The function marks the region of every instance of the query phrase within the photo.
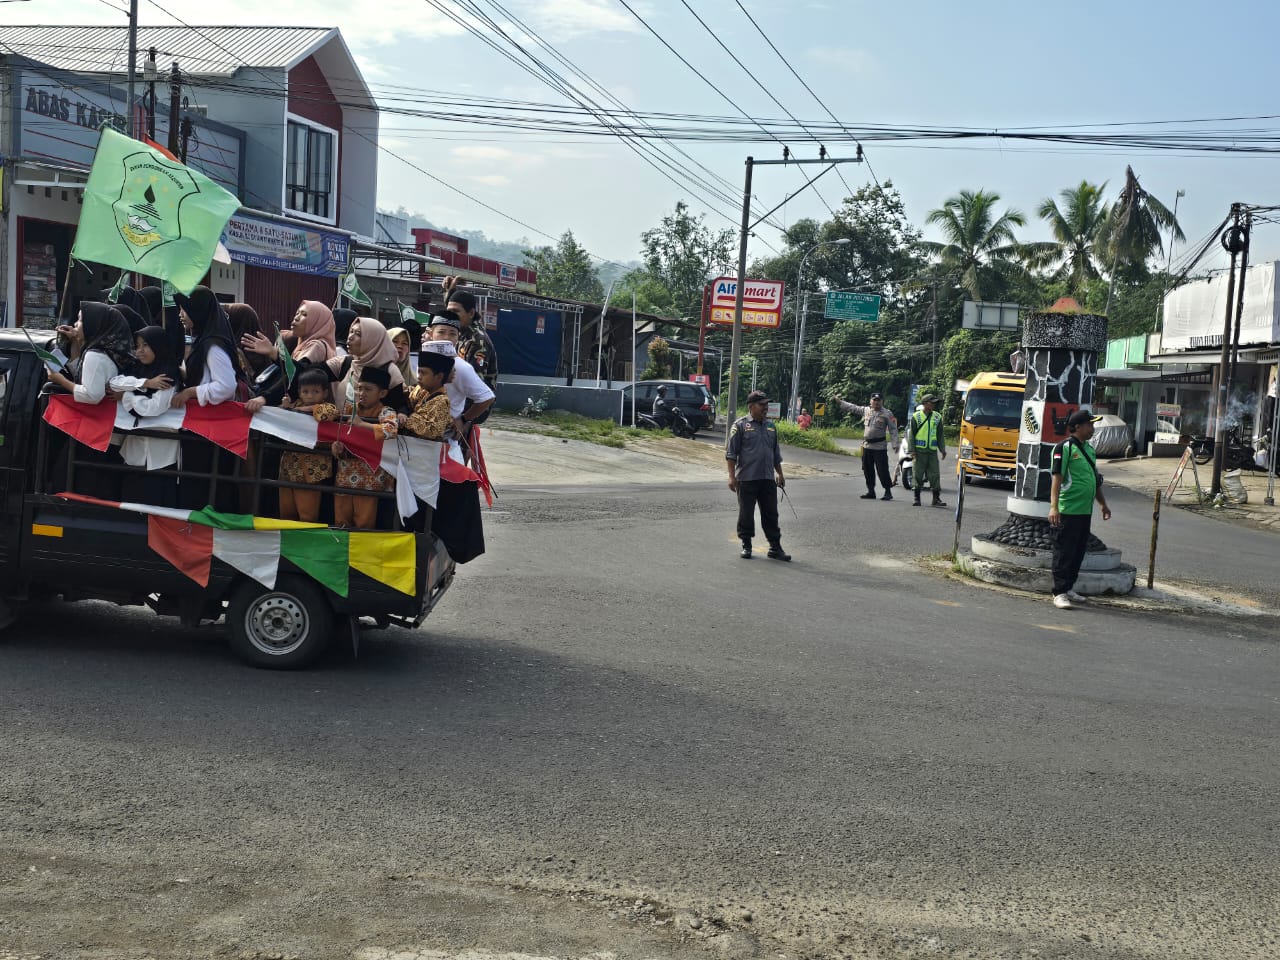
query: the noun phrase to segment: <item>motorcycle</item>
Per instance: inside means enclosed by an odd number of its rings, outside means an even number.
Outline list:
[[[1227,434],[1227,446],[1224,454],[1223,465],[1226,470],[1244,469],[1249,470],[1263,469],[1257,465],[1257,452],[1253,446],[1243,440],[1239,432],[1239,428],[1232,428]],[[1204,465],[1213,459],[1215,450],[1215,439],[1209,436],[1190,437],[1190,444],[1195,462]]]
[[[686,439],[693,439],[697,432],[679,407],[671,407],[670,412],[670,423],[662,422],[650,414],[637,413],[637,426],[643,429],[660,430],[669,428],[675,436]]]

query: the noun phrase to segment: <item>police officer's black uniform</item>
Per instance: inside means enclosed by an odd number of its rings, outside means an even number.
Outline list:
[[[781,549],[775,474],[781,477],[782,458],[775,425],[766,417],[757,420],[748,414],[731,425],[726,447],[726,455],[736,480],[739,505],[737,533],[742,543],[741,557],[751,558],[751,541],[755,533],[754,520],[755,508],[759,506],[761,526],[770,546],[768,557],[788,561],[792,558]],[[748,406],[768,403],[767,397],[759,390],[748,395]]]

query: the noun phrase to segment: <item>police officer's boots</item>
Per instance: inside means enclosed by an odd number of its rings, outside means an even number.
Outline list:
[[[919,487],[914,490],[914,497],[913,506],[921,506],[921,491]]]
[[[944,507],[948,505],[941,499],[940,490],[934,490],[933,493],[932,506],[938,507],[939,506]]]
[[[788,562],[793,558],[784,551],[779,541],[771,544],[767,556],[772,559]]]
[[[743,559],[751,559],[752,555],[752,549],[751,542],[748,538],[741,541],[741,546],[740,557]]]

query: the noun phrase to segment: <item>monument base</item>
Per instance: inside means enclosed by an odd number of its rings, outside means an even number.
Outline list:
[[[1006,523],[990,534],[975,535],[971,540],[971,554],[957,559],[961,568],[982,581],[1018,589],[1047,594],[1053,590],[1052,565],[1053,531],[1047,520],[1011,514]],[[1121,561],[1121,551],[1108,548],[1100,539],[1092,535],[1074,590],[1081,595],[1127,594],[1133,590],[1137,573],[1136,568]]]

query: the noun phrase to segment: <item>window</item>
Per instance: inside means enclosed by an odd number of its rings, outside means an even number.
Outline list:
[[[285,188],[286,207],[292,211],[332,220],[334,215],[331,197],[334,185],[334,151],[335,137],[333,133],[290,120],[288,124]]]

